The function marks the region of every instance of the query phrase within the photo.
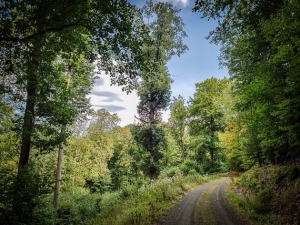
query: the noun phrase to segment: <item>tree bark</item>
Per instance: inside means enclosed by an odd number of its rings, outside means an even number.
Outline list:
[[[27,82],[26,85],[26,90],[27,96],[25,104],[26,104],[25,109],[22,127],[21,144],[21,148],[18,167],[18,171],[17,178],[15,184],[15,194],[13,202],[13,210],[18,219],[19,223],[27,223],[32,209],[31,205],[32,197],[33,196],[27,188],[29,182],[28,177],[27,171],[30,152],[31,146],[31,140],[33,131],[34,123],[35,112],[36,98],[36,93],[38,81],[38,72],[39,60],[40,42],[37,36],[32,42],[32,50],[29,56],[26,67],[27,69],[25,77]]]
[[[53,205],[55,212],[57,212],[58,208],[60,192],[61,181],[62,167],[63,157],[64,145],[64,141],[61,141],[61,142],[59,145],[58,157],[56,175],[55,187],[54,196],[54,201]],[[66,89],[69,89],[69,87],[71,80],[71,71],[72,67],[70,64],[68,67],[68,72],[66,84]],[[61,133],[62,136],[64,136],[66,132],[66,123],[64,124],[62,124]]]
[[[34,109],[36,101],[36,76],[33,72],[33,75],[28,79],[27,90],[27,96],[25,112],[24,116],[24,120],[22,128],[21,153],[20,151],[19,165],[22,169],[26,168],[28,163],[31,144],[31,138],[33,130],[34,120]]]
[[[56,178],[55,187],[54,198],[54,202],[53,204],[55,212],[57,212],[58,208],[60,192],[61,181],[62,167],[63,156],[64,146],[64,142],[62,142],[59,144],[58,159],[57,163]],[[63,125],[61,130],[61,134],[64,134],[66,129],[66,125]]]

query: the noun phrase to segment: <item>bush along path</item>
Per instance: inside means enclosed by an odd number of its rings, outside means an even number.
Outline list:
[[[225,194],[225,188],[230,178],[223,178],[221,179],[215,180],[208,183],[199,187],[184,197],[183,197],[181,201],[174,209],[170,211],[168,215],[163,218],[161,225],[199,225],[197,224],[206,225],[231,225],[248,224],[240,218],[229,206],[226,201],[224,196]]]
[[[260,168],[254,168],[251,170],[244,173],[230,185],[226,192],[226,198],[235,209],[252,224],[259,225],[296,225],[300,224],[300,170],[291,163],[280,165],[265,166]]]
[[[169,179],[163,179],[158,181],[151,185],[142,187],[138,189],[134,186],[124,189],[117,193],[111,193],[106,196],[103,196],[100,204],[100,213],[96,215],[94,219],[89,220],[87,224],[92,225],[153,225],[158,224],[162,217],[180,201],[180,199],[186,192],[218,178],[214,175],[210,176],[192,175],[185,177],[180,175]]]

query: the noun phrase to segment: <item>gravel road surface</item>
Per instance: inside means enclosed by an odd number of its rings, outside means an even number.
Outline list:
[[[227,204],[224,198],[224,194],[226,185],[229,180],[228,178],[223,178],[213,181],[212,181],[199,187],[182,198],[179,204],[165,216],[160,224],[163,225],[199,225],[197,224],[206,225],[246,225],[246,223],[239,218],[235,213]],[[199,204],[201,208],[201,200],[200,195],[205,192],[210,193],[209,195],[210,207],[212,208],[207,211],[203,211],[199,210]],[[206,217],[205,220],[201,220],[201,217]],[[210,222],[203,223],[203,221],[208,221]],[[198,211],[197,208],[197,202],[198,204]]]

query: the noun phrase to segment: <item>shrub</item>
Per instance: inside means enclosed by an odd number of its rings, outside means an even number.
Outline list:
[[[180,165],[180,169],[185,176],[187,176],[189,174],[195,173],[195,172],[200,174],[204,174],[202,166],[197,164],[195,161],[191,160],[185,160],[181,166]]]
[[[120,192],[120,196],[124,199],[129,197],[137,193],[138,187],[136,186],[127,186],[126,188],[126,186],[122,188]]]
[[[192,176],[184,177],[180,174],[173,179],[162,179],[151,185],[145,186],[137,190],[135,194],[126,194],[127,198],[124,198],[125,191],[123,189],[120,193],[123,198],[115,198],[114,201],[105,200],[103,195],[102,204],[106,202],[105,206],[102,211],[98,214],[96,218],[90,220],[88,224],[93,225],[99,225],[97,224],[108,225],[112,224],[119,225],[138,225],[142,224],[145,225],[158,224],[159,219],[178,201],[179,197],[186,191],[202,183],[207,182],[213,178],[206,176],[204,177],[197,174]],[[128,188],[127,192],[131,193],[132,189]]]
[[[68,224],[85,224],[87,220],[93,217],[100,212],[100,206],[101,198],[99,194],[90,194],[89,190],[84,188],[74,188],[70,192],[62,193],[61,195],[61,199],[57,216],[56,224],[61,224],[59,225]]]
[[[250,171],[246,172],[234,181],[234,191],[228,199],[233,205],[241,211],[245,218],[251,220],[253,224],[298,224],[300,216],[299,209],[299,205],[300,199],[299,195],[300,179],[297,179],[298,175],[298,169],[291,165],[280,165],[278,166],[267,166],[260,168],[254,168]]]
[[[159,179],[170,178],[177,176],[180,174],[181,174],[181,170],[177,167],[170,167],[172,168],[167,168],[160,173],[159,178]]]

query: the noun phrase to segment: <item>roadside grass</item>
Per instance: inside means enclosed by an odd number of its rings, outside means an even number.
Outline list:
[[[264,214],[257,212],[257,208],[261,208],[260,204],[255,197],[247,198],[234,192],[229,185],[226,189],[226,194],[225,196],[230,205],[231,205],[240,217],[247,221],[249,223],[247,224],[263,225],[267,225],[276,224],[274,221],[274,215],[271,213],[264,213]]]
[[[227,186],[226,193],[226,198],[231,206],[246,220],[251,224],[260,225],[280,225],[287,224],[294,225],[299,224],[300,218],[300,185],[299,170],[291,165],[286,165],[282,166],[268,166],[261,168],[255,168],[243,174],[234,180],[231,184]]]
[[[138,225],[142,224],[144,225],[157,224],[168,211],[179,201],[181,196],[188,191],[204,183],[208,182],[217,178],[216,176],[210,176],[192,175],[185,177],[179,175],[171,179],[168,178],[160,180],[154,184],[137,189],[133,187],[129,187],[119,192],[112,198],[112,193],[102,197],[101,208],[101,212],[94,218],[90,220],[88,224],[93,225]]]

